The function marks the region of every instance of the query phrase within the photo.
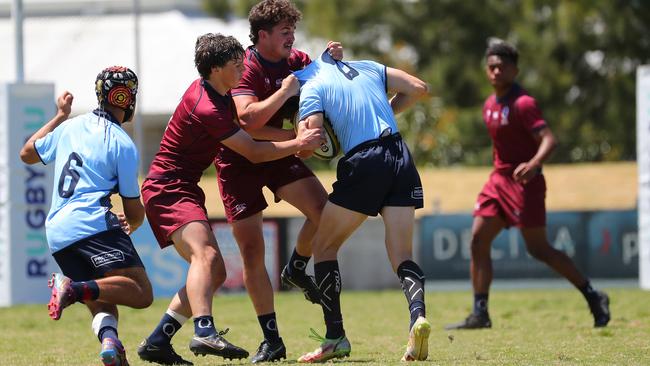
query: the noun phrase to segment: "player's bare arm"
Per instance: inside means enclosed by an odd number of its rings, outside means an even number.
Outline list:
[[[145,212],[143,205],[139,197],[131,199],[127,198],[122,198],[122,203],[124,211],[123,216],[123,221],[118,213],[118,218],[120,221],[120,225],[124,231],[128,234],[130,234],[136,230],[142,224],[144,220]]]
[[[284,129],[268,126],[263,126],[257,129],[247,131],[253,138],[258,140],[279,141],[287,141],[295,138],[296,136],[292,129]]]
[[[265,125],[271,118],[284,104],[290,97],[298,95],[300,85],[298,79],[292,74],[284,78],[281,87],[267,99],[260,101],[256,96],[246,95],[233,96],[241,126],[246,131],[255,130]]]
[[[387,86],[389,91],[397,93],[390,99],[390,104],[395,114],[397,114],[405,110],[417,101],[428,94],[428,88],[426,83],[418,78],[401,70],[387,67]]]
[[[53,130],[68,118],[71,112],[71,107],[73,100],[73,96],[69,91],[64,91],[57,99],[57,114],[48,122],[29,138],[21,150],[20,155],[22,161],[27,164],[34,164],[40,162],[40,159],[34,147],[34,142],[38,139],[46,135]]]
[[[302,128],[313,129],[320,129],[322,132],[322,128],[324,123],[323,113],[317,113],[307,117],[307,118],[299,122],[298,129]],[[296,155],[302,159],[310,158],[313,155],[314,149],[309,150],[303,150],[299,151]]]
[[[264,141],[254,141],[250,135],[243,131],[239,131],[230,137],[222,141],[223,144],[232,150],[245,157],[253,163],[257,163],[275,160],[294,154],[302,150],[312,150],[319,147],[323,136],[320,129],[308,129],[304,126],[300,126],[296,138],[289,141],[276,142]]]
[[[531,179],[538,174],[542,165],[548,158],[557,145],[557,141],[550,128],[546,127],[538,131],[534,136],[536,141],[540,143],[536,155],[529,161],[521,164],[513,171],[513,177],[517,182],[526,183]]]

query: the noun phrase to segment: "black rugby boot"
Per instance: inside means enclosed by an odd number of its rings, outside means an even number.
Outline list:
[[[269,362],[279,361],[286,358],[286,349],[281,337],[278,342],[272,343],[265,339],[260,345],[256,353],[251,360],[252,363]]]

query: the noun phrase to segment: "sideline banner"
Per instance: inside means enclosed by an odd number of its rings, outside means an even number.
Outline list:
[[[640,287],[650,291],[650,65],[645,65],[637,67],[637,91],[636,89],[637,121],[636,125],[637,147],[638,185],[638,209],[639,215],[638,220],[640,253],[639,258],[639,273]]]
[[[0,84],[0,295],[0,306],[8,306],[21,303],[46,303],[51,294],[46,285],[51,272],[58,271],[58,267],[51,256],[47,243],[45,231],[45,220],[50,207],[52,188],[52,167],[41,164],[26,165],[20,160],[19,153],[25,141],[54,115],[56,108],[54,101],[54,84],[14,84]]]
[[[551,246],[566,253],[574,262],[580,271],[589,277],[602,278],[635,278],[638,274],[637,214],[636,210],[620,211],[580,212],[551,212],[547,214],[547,236]],[[472,215],[468,214],[424,216],[420,221],[420,244],[415,249],[418,258],[428,280],[469,279],[469,270]],[[531,257],[527,252],[523,238],[517,228],[501,231],[492,244],[491,254],[495,278],[557,278],[558,275],[543,263]]]

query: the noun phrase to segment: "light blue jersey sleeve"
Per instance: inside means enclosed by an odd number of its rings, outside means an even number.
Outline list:
[[[140,196],[140,192],[138,180],[138,166],[139,158],[137,150],[133,143],[128,143],[126,144],[121,144],[117,156],[117,165],[118,187],[120,196],[124,198],[137,198]]]
[[[58,125],[54,130],[50,132],[46,135],[40,138],[35,141],[34,146],[41,160],[44,164],[48,164],[54,161],[56,157],[57,148],[59,139],[69,120],[68,120]]]
[[[318,85],[313,83],[304,86],[301,92],[299,114],[300,112],[300,120],[303,120],[311,115],[324,112],[320,97],[318,91]]]

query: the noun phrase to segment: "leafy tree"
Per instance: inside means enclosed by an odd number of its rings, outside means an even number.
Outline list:
[[[641,0],[466,0],[300,0],[295,2],[303,12],[302,28],[312,35],[341,41],[352,59],[370,58],[415,74],[432,85],[433,98],[400,115],[400,124],[418,162],[425,165],[486,164],[491,163],[491,145],[480,114],[483,101],[492,91],[485,78],[483,53],[490,38],[497,37],[515,44],[520,51],[520,82],[538,101],[551,127],[562,143],[552,158],[556,162],[631,160],[636,156],[635,120],[635,67],[650,61],[650,2]],[[255,1],[204,1],[221,5],[221,16],[233,13],[244,17]]]

